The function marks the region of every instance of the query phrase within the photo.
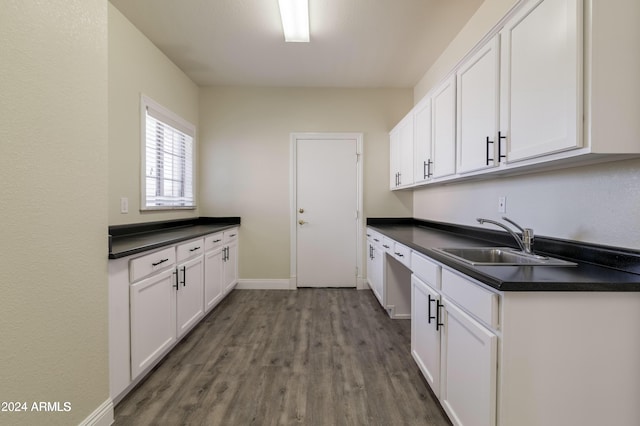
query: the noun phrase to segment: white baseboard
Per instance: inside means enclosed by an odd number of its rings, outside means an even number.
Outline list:
[[[79,426],[109,426],[113,424],[114,420],[114,409],[112,401],[109,397],[107,400],[103,402],[100,406],[79,424]]]
[[[235,288],[242,290],[296,290],[297,288],[295,277],[290,279],[239,279]],[[358,277],[356,290],[368,290],[369,286],[365,278]]]
[[[247,290],[287,290],[291,289],[289,279],[239,279],[237,284],[236,289]]]

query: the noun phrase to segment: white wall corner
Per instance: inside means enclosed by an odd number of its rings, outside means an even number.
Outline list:
[[[368,290],[369,288],[369,286],[367,282],[367,279],[363,277],[358,277],[357,282],[357,289],[360,290]]]
[[[108,398],[86,418],[78,426],[108,426],[114,423],[114,408],[112,400]]]

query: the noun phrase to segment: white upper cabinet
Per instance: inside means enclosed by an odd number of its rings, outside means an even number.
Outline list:
[[[460,67],[456,73],[457,91],[457,116],[456,137],[458,145],[457,154],[457,171],[461,173],[499,166],[500,154],[504,155],[504,151],[500,145],[500,138],[498,134],[499,102],[499,36],[496,35]]]
[[[400,167],[399,163],[400,159],[400,133],[396,126],[390,133],[390,170],[389,168],[390,176],[390,189],[393,190],[398,188],[399,186],[398,180],[400,171]]]
[[[432,142],[433,146],[432,150],[433,164],[433,177],[437,178],[454,174],[455,172],[456,151],[455,140],[456,106],[455,75],[440,84],[433,93],[432,98],[432,130],[433,138]]]
[[[582,119],[582,10],[581,0],[529,0],[506,23],[500,33],[502,46],[501,69],[501,126],[507,137],[507,162],[513,162],[580,147],[582,143],[581,133]]]
[[[402,188],[414,184],[413,169],[414,130],[413,127],[413,116],[409,114],[392,130],[390,139],[391,171],[391,189]]]
[[[400,141],[400,151],[401,155],[400,168],[400,186],[406,186],[414,183],[413,164],[414,134],[413,135],[414,129],[413,120],[412,118],[401,128]]]
[[[520,0],[452,70],[448,77],[432,88],[391,133],[392,157],[391,189],[471,178],[477,175],[520,173],[575,165],[618,160],[640,155],[640,141],[637,136],[640,129],[640,78],[640,39],[637,28],[640,17],[640,2],[636,0],[610,0],[603,2],[588,0]],[[413,137],[413,152],[400,146]],[[413,120],[413,132],[402,126]],[[407,171],[410,160],[413,164],[412,172]]]
[[[433,166],[432,163],[432,118],[431,97],[426,97],[413,109],[414,125],[414,177],[415,183],[425,182],[431,178]]]

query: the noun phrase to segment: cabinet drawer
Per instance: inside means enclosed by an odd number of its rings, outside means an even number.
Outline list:
[[[223,243],[228,243],[237,240],[238,236],[238,228],[234,228],[223,232]]]
[[[211,250],[219,247],[223,245],[223,233],[221,232],[216,234],[206,236],[204,240],[205,251],[206,250]]]
[[[498,325],[498,295],[465,278],[446,269],[442,269],[441,283],[442,293],[448,298],[488,325],[495,329]]]
[[[198,239],[189,241],[185,243],[181,244],[177,246],[177,261],[180,262],[194,256],[202,254],[204,251],[204,241],[203,237]]]
[[[412,267],[411,266],[411,256],[412,250],[407,247],[399,243],[395,242],[393,246],[393,255],[396,259],[408,268]]]
[[[394,255],[394,247],[395,241],[389,238],[383,236],[382,241],[382,246],[385,251],[391,255]]]
[[[172,246],[162,250],[149,254],[130,260],[129,268],[130,278],[130,282],[134,282],[151,274],[165,269],[174,266],[176,262],[176,255],[175,248]]]
[[[411,268],[413,273],[422,280],[434,288],[439,289],[441,288],[440,281],[440,266],[432,261],[421,255],[414,252],[411,253]]]
[[[372,240],[375,244],[381,244],[383,240],[383,237],[377,232],[370,229],[367,229],[367,238]]]

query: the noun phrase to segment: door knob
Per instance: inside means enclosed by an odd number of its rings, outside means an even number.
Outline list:
[[[298,223],[301,225],[305,225],[303,224],[308,223],[303,220],[299,220]]]
[[[299,213],[304,213],[304,209],[302,208],[300,208],[299,211]]]

